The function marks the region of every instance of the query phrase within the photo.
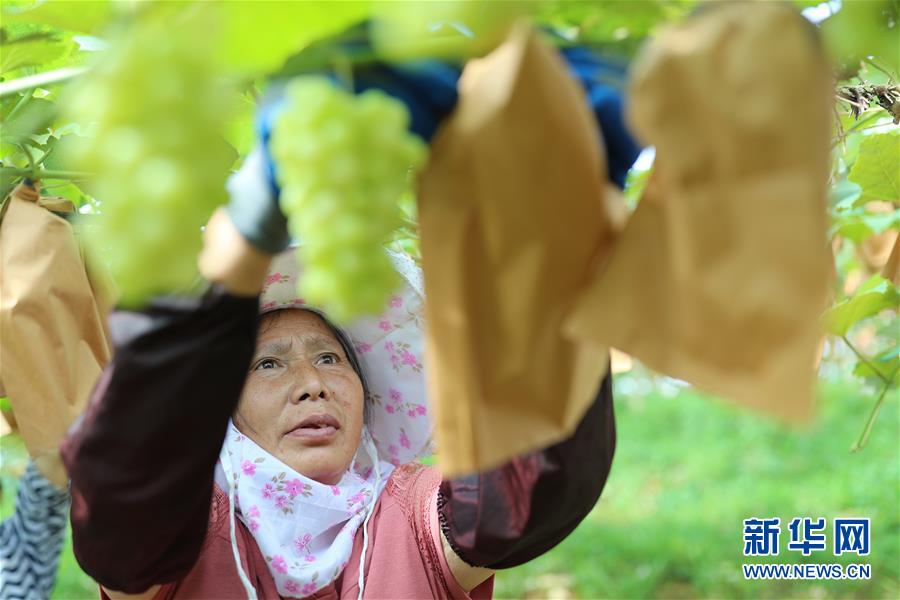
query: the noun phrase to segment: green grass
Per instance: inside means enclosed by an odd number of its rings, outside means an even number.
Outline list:
[[[689,391],[665,394],[656,389],[641,395],[618,394],[616,399],[618,443],[613,469],[604,494],[594,511],[568,539],[550,552],[526,565],[497,574],[495,597],[540,597],[540,580],[548,574],[564,575],[577,598],[900,598],[900,425],[896,395],[886,403],[867,447],[857,455],[848,450],[859,435],[874,398],[850,383],[823,385],[820,394],[820,412],[817,421],[803,430],[789,429]],[[829,530],[834,516],[871,517],[871,555],[855,560],[832,556],[830,549],[804,559],[800,553],[786,551],[787,532],[783,530],[779,557],[744,560],[743,554],[742,519],[753,517],[780,517],[784,526],[795,516],[827,517]],[[743,562],[778,563],[824,562],[831,563],[867,562],[873,566],[871,581],[744,581],[740,566]]]
[[[495,598],[546,597],[549,587],[584,598],[899,598],[900,594],[900,415],[896,396],[888,399],[867,447],[857,455],[849,452],[867,417],[874,397],[851,382],[822,385],[819,419],[803,431],[787,428],[696,394],[666,385],[653,386],[648,378],[625,376],[617,381],[618,449],[606,491],[594,511],[566,541],[544,556],[524,566],[497,574]],[[779,516],[784,524],[795,516],[826,517],[830,528],[834,516],[870,516],[872,553],[863,559],[834,558],[828,550],[804,559],[801,554],[786,551],[787,533],[782,533],[780,556],[753,561],[767,563],[832,562],[866,562],[872,565],[871,581],[747,582],[741,575],[743,518]],[[78,569],[67,542],[54,599],[96,598],[96,589]],[[2,437],[4,495],[0,515],[7,516],[13,505],[12,488],[26,458],[16,436]]]

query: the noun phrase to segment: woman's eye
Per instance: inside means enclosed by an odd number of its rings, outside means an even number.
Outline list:
[[[274,359],[263,359],[256,365],[255,370],[266,369],[274,369],[277,365]]]
[[[320,364],[337,364],[339,361],[337,355],[332,353],[328,353],[320,356],[319,359]]]

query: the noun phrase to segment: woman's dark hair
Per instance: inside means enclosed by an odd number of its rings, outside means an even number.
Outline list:
[[[338,341],[342,348],[352,368],[359,378],[363,389],[364,399],[364,423],[368,426],[371,408],[370,393],[368,383],[357,354],[348,334],[342,329],[330,321],[325,314],[318,310],[310,308],[293,308],[289,309],[280,309],[259,315],[260,324],[265,318],[272,325],[285,310],[303,310],[318,316]]]

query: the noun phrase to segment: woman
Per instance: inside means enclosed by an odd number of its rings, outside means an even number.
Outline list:
[[[292,255],[282,253],[289,239],[265,151],[252,153],[230,185],[231,205],[213,216],[206,230],[200,272],[212,285],[200,300],[161,300],[143,312],[118,312],[110,319],[117,352],[94,391],[93,402],[62,448],[72,482],[73,547],[80,563],[111,598],[354,597],[388,598],[491,597],[493,570],[519,565],[549,550],[567,536],[595,505],[609,472],[615,443],[610,378],[600,382],[597,398],[570,439],[481,473],[442,481],[439,471],[416,460],[432,452],[421,361],[421,281],[410,260],[394,257],[405,284],[380,316],[351,325],[348,337],[295,296],[298,273]],[[414,108],[411,129],[421,133]]]
[[[395,259],[407,282],[383,317],[354,326],[356,348],[320,314],[307,309],[294,294],[297,272],[290,253],[272,258],[246,242],[223,211],[212,218],[206,236],[204,275],[215,284],[201,301],[160,303],[141,313],[116,313],[111,319],[116,339],[116,355],[96,388],[92,404],[62,449],[72,480],[74,549],[79,562],[111,598],[288,597],[490,597],[492,570],[524,563],[560,542],[593,507],[608,473],[615,440],[609,380],[603,381],[598,398],[571,439],[513,461],[490,472],[441,482],[438,470],[412,461],[430,451],[421,366],[416,359],[421,299],[412,263]],[[371,342],[381,338],[380,353]]]

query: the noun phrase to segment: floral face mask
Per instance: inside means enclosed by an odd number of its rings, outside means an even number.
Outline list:
[[[347,565],[357,531],[371,513],[376,500],[394,467],[390,462],[380,461],[376,467],[365,465],[371,461],[356,460],[337,485],[326,485],[303,476],[264,450],[229,422],[227,438],[220,455],[220,465],[232,490],[235,513],[251,532],[260,549],[281,595],[287,597],[306,597],[335,580]],[[365,429],[359,452],[370,459],[374,454],[374,445]]]
[[[411,259],[403,254],[388,253],[404,283],[390,299],[383,313],[362,319],[346,327],[368,381],[370,412],[354,461],[337,486],[328,486],[304,477],[262,449],[230,423],[220,457],[218,479],[230,493],[232,518],[237,515],[254,536],[282,597],[305,597],[328,585],[340,575],[350,557],[355,536],[362,524],[364,541],[360,565],[364,564],[367,541],[365,523],[394,468],[433,452],[422,358],[424,343],[422,314],[424,309],[422,275]],[[262,313],[288,308],[307,308],[304,300],[298,297],[297,283],[302,274],[293,249],[274,258],[260,299]],[[239,573],[250,597],[256,598],[252,586],[239,566]],[[232,543],[236,564],[240,564],[232,523]],[[363,571],[360,567],[360,597],[364,588]]]

